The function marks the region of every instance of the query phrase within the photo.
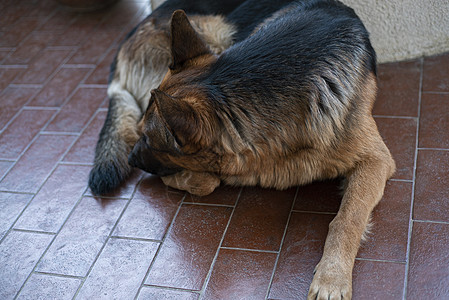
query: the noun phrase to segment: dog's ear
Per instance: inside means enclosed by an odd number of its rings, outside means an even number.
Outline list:
[[[156,89],[151,92],[151,97],[154,99],[159,115],[174,138],[179,147],[189,151],[197,150],[210,135],[205,131],[209,132],[208,128],[209,128],[207,119],[208,113],[203,109],[199,108],[195,109],[191,103],[182,99],[176,99],[162,91]]]
[[[173,14],[171,20],[171,50],[173,62],[169,69],[174,70],[180,69],[185,62],[198,56],[211,53],[206,44],[194,29],[188,20],[187,16],[183,10],[176,10]]]

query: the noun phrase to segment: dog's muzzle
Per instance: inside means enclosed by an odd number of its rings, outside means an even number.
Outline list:
[[[143,138],[140,138],[129,155],[128,158],[128,162],[130,166],[138,168],[146,172],[160,176],[166,176],[174,174],[182,170],[181,168],[175,168],[166,166],[161,162],[154,157],[153,151],[144,140]]]

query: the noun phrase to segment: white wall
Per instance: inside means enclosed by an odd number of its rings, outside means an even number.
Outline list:
[[[372,43],[377,53],[379,62],[386,62],[403,60],[445,52],[449,50],[449,0],[340,0],[354,9],[365,24],[371,36]],[[152,0],[153,8],[166,0]],[[203,0],[206,1],[217,1],[215,0]]]

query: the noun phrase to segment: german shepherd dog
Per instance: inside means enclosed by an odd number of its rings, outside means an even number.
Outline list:
[[[128,156],[139,137],[137,125],[148,105],[151,90],[159,86],[169,66],[172,62],[170,46],[170,17],[175,9],[183,9],[189,16],[192,25],[214,54],[218,54],[236,42],[240,41],[249,36],[256,26],[275,12],[294,0],[216,0],[212,1],[196,0],[168,0],[159,7],[130,32],[125,40],[121,45],[111,67],[108,90],[108,94],[110,101],[108,113],[97,144],[95,155],[94,166],[90,173],[89,182],[90,188],[95,195],[102,195],[110,192],[117,188],[130,176],[132,169],[128,163]]]
[[[175,176],[180,173],[204,174],[230,185],[256,185],[281,189],[339,176],[345,176],[344,194],[338,214],[330,224],[322,258],[316,268],[307,299],[350,299],[352,294],[352,271],[356,255],[372,211],[382,197],[386,181],[394,172],[395,164],[389,151],[380,136],[371,113],[376,94],[376,58],[366,29],[353,10],[335,0],[307,0],[295,2],[279,10],[261,23],[249,37],[235,44],[218,56],[213,53],[182,10],[173,12],[170,25],[171,64],[159,87],[151,91],[148,107],[140,124],[142,132],[128,159],[131,165],[161,176]]]

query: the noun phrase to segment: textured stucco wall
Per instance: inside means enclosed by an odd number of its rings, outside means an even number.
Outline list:
[[[377,53],[379,62],[395,61],[413,58],[425,55],[430,55],[449,51],[449,0],[341,0],[346,4],[354,9],[365,24],[371,36],[372,43]]]
[[[340,0],[354,9],[365,24],[371,36],[372,43],[377,53],[379,62],[386,62],[404,60],[426,55],[431,55],[444,52],[449,51],[449,0]],[[153,8],[166,0],[152,0]],[[204,0],[207,1],[216,1],[214,0]]]

